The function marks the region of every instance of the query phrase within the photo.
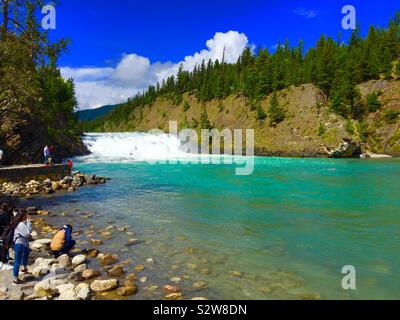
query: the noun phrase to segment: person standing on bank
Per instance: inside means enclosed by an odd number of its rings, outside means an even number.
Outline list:
[[[14,245],[14,258],[13,275],[14,277],[13,284],[17,285],[25,283],[19,279],[19,273],[21,264],[23,267],[22,272],[26,274],[28,273],[27,267],[30,250],[29,247],[29,241],[33,239],[31,235],[32,229],[31,224],[28,219],[28,215],[26,209],[21,209],[17,215],[14,219],[11,226],[14,230],[14,239],[13,237]]]
[[[50,151],[48,145],[46,145],[43,151],[44,153],[44,163],[47,167],[48,163],[48,160],[50,156]]]
[[[0,165],[2,165],[2,161],[3,155],[4,154],[2,149],[0,149]]]
[[[49,155],[51,159],[50,164],[50,165],[54,165],[56,163],[55,152],[55,148],[53,145],[49,147]]]

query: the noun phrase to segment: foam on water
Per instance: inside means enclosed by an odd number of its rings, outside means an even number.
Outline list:
[[[136,162],[162,160],[181,158],[186,158],[191,156],[181,150],[181,144],[176,136],[165,134],[151,134],[145,133],[133,132],[131,133],[89,133],[84,135],[83,141],[90,151],[91,155],[80,158],[80,162],[88,163],[99,162]]]

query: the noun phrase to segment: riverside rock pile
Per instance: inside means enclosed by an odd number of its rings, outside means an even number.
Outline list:
[[[105,184],[109,178],[101,177],[96,177],[96,175],[92,175],[84,174],[78,172],[71,176],[65,176],[62,180],[56,181],[52,181],[51,179],[47,179],[43,181],[39,181],[33,180],[27,183],[22,183],[6,182],[0,185],[0,192],[6,196],[15,197],[21,197],[30,198],[35,195],[48,194],[52,194],[58,191],[65,191],[72,192],[76,191],[80,187],[90,185],[94,185]]]
[[[74,249],[70,255],[62,255],[56,258],[51,255],[50,248],[51,239],[39,238],[45,234],[53,234],[59,230],[47,224],[43,218],[36,218],[32,221],[36,231],[32,234],[35,240],[30,243],[31,255],[27,273],[20,278],[26,283],[20,286],[12,286],[12,271],[0,271],[0,300],[84,300],[107,299],[110,294],[113,299],[123,299],[137,293],[138,288],[135,282],[135,274],[126,275],[123,262],[119,262],[119,256],[102,253],[95,249]],[[101,263],[103,270],[98,271],[89,267]],[[126,276],[125,281],[120,280]]]

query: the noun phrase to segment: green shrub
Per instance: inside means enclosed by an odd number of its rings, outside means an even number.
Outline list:
[[[389,110],[385,112],[384,116],[387,122],[390,123],[394,123],[398,118],[400,114],[400,112],[393,110]]]
[[[350,135],[354,135],[355,133],[355,128],[352,120],[348,119],[346,122],[346,127],[345,125],[346,132],[350,134]]]
[[[261,105],[258,104],[255,109],[256,111],[256,119],[260,121],[265,120],[267,117],[267,115]]]
[[[367,96],[367,99],[368,111],[373,113],[374,112],[378,111],[380,109],[382,105],[381,103],[378,99],[378,95],[375,91]]]
[[[326,129],[325,125],[321,123],[318,130],[318,133],[320,137],[324,136],[326,133]]]
[[[188,101],[185,101],[183,107],[183,112],[187,112],[191,107]]]
[[[225,109],[224,105],[222,101],[219,101],[218,108],[219,112],[221,112]]]

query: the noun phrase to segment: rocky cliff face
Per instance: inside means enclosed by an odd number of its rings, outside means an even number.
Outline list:
[[[369,115],[365,121],[348,120],[331,112],[316,87],[310,84],[289,88],[278,93],[279,104],[284,109],[286,116],[284,121],[275,126],[270,125],[268,119],[261,121],[256,118],[257,111],[242,95],[231,96],[222,101],[212,101],[205,104],[199,103],[195,97],[185,94],[183,100],[189,102],[189,109],[183,107],[184,101],[180,106],[174,105],[169,99],[158,99],[153,105],[135,109],[128,120],[122,123],[114,124],[105,122],[103,130],[108,131],[147,131],[158,127],[168,133],[169,121],[178,121],[181,128],[193,122],[199,122],[201,111],[205,107],[211,124],[217,129],[255,129],[255,146],[257,155],[278,156],[311,157],[330,157],[335,158],[368,156],[369,153],[384,153],[394,156],[400,156],[400,81],[372,81],[359,86],[364,100],[368,94],[375,92],[379,93],[379,100],[382,105],[379,110]],[[262,108],[267,112],[271,97],[266,97],[261,104]]]
[[[88,150],[83,144],[79,137],[77,138],[63,129],[65,127],[63,119],[54,119],[54,127],[50,128],[46,127],[38,120],[33,118],[29,119],[21,119],[17,117],[7,118],[0,125],[0,147],[4,153],[2,161],[2,165],[41,163],[43,162],[43,149],[46,144],[55,146],[57,160],[70,157],[88,154]]]

